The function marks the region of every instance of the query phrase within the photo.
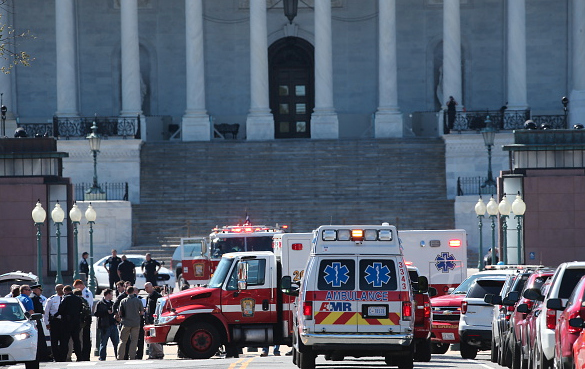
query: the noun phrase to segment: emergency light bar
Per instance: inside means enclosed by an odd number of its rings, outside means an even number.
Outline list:
[[[457,239],[452,239],[448,241],[450,247],[461,247],[461,240]]]
[[[384,229],[383,230],[367,229],[341,229],[337,230],[331,229],[325,229],[322,233],[322,241],[354,241],[358,242],[365,241],[392,241],[392,231]]]
[[[282,232],[289,227],[286,225],[271,227],[263,225],[254,226],[246,225],[237,225],[235,226],[225,226],[221,228],[217,226],[211,230],[212,232],[217,234],[220,233],[246,233],[267,232],[273,232],[275,233]]]

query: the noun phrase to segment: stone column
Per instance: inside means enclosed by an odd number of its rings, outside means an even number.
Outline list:
[[[250,0],[250,62],[251,104],[246,123],[246,134],[248,140],[270,140],[274,139],[274,118],[270,111],[269,100],[268,55],[267,25],[266,4],[266,0]]]
[[[205,88],[204,49],[203,26],[203,7],[202,0],[185,0],[186,32],[186,110],[182,120],[182,137],[183,141],[207,141],[211,139],[211,133],[210,120],[206,111]]]
[[[122,110],[119,115],[122,117],[132,117],[141,116],[141,139],[147,141],[146,119],[142,115],[141,105],[142,107],[141,88],[140,57],[139,52],[138,11],[137,0],[124,0],[120,2],[121,16],[121,62],[122,102]]]
[[[573,88],[570,94],[569,111],[569,117],[568,126],[571,127],[575,124],[585,124],[585,33],[585,1],[579,0],[572,0],[572,12],[573,16],[572,23],[572,57],[572,82]]]
[[[315,1],[314,7],[315,17],[315,105],[311,120],[311,138],[316,139],[337,139],[339,136],[339,128],[338,117],[334,109],[333,96],[332,48],[331,11],[331,0]]]
[[[508,45],[507,49],[508,59],[508,79],[507,93],[508,103],[508,109],[512,114],[514,110],[524,110],[528,108],[527,99],[526,68],[526,47],[525,6],[525,0],[507,0],[508,10]]]
[[[75,17],[74,8],[75,4],[74,0],[55,0],[56,14],[56,47],[57,69],[56,73],[57,89],[57,110],[55,114],[59,117],[69,117],[73,118],[78,117],[78,108],[77,103],[78,99],[77,73],[76,62],[76,42]]]
[[[379,44],[378,48],[379,58],[379,105],[375,117],[375,138],[402,137],[403,133],[403,118],[398,105],[397,78],[396,32],[396,0],[379,0],[379,14],[378,18],[379,36]]]
[[[458,103],[457,110],[461,110],[463,105],[462,96],[462,76],[461,53],[460,15],[460,0],[444,0],[443,4],[443,99],[446,100],[441,103],[446,110],[446,102],[449,98],[449,96],[453,96]]]
[[[6,120],[0,132],[0,137],[12,137],[16,128],[15,114],[14,113],[16,107],[14,103],[12,90],[13,77],[15,73],[13,70],[11,74],[6,74],[0,71],[0,91],[2,104],[6,106],[7,108]],[[8,3],[0,7],[0,19],[3,24],[11,24],[10,14],[13,9],[12,4]],[[9,68],[10,62],[0,57],[0,67]],[[8,50],[12,50],[10,45],[6,45]]]

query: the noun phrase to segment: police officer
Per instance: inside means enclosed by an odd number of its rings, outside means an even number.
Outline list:
[[[111,251],[112,255],[104,262],[103,267],[107,270],[109,275],[109,279],[110,289],[114,289],[116,284],[120,279],[118,272],[118,265],[122,262],[121,258],[117,256],[117,250],[113,249]]]
[[[151,258],[151,254],[147,252],[145,256],[146,260],[141,264],[141,269],[145,277],[146,282],[150,282],[153,286],[157,286],[157,275],[162,266],[160,262]]]
[[[54,360],[60,362],[65,362],[65,357],[61,357],[59,347],[60,338],[62,334],[63,328],[61,317],[56,317],[57,312],[63,297],[63,292],[64,284],[57,284],[55,287],[55,294],[49,297],[44,307],[44,322],[50,332],[51,344],[51,348]]]
[[[89,253],[87,252],[83,252],[82,257],[79,263],[79,272],[84,274],[85,275],[85,279],[87,282],[89,275],[89,265],[87,259],[89,255]]]
[[[133,286],[136,280],[136,272],[135,268],[136,268],[135,264],[131,261],[127,259],[126,255],[122,255],[122,262],[118,266],[118,274],[120,279],[129,282]]]
[[[81,317],[83,306],[82,297],[75,296],[73,293],[73,288],[68,285],[64,287],[64,293],[65,295],[58,309],[56,316],[61,317],[63,325],[63,330],[60,339],[60,357],[64,359],[67,355],[70,339],[72,340],[75,353],[78,361],[82,361],[82,352],[80,338],[80,333]]]
[[[49,361],[49,353],[44,332],[41,321],[37,321],[37,328],[39,336],[38,339],[38,345],[37,356],[39,360],[44,362]],[[38,284],[31,286],[32,292],[30,296],[33,303],[34,313],[44,314],[44,303],[47,299],[42,295],[42,286]]]

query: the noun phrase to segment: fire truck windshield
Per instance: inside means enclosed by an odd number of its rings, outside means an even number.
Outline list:
[[[208,288],[221,288],[226,277],[230,269],[234,259],[228,258],[223,258],[219,263],[215,271],[208,284]]]
[[[231,237],[220,237],[212,240],[212,246],[211,254],[213,258],[220,258],[224,253],[248,251],[272,251],[272,235],[268,235],[264,236]]]

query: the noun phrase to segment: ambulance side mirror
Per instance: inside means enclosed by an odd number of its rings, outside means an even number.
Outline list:
[[[289,276],[284,276],[281,278],[281,282],[280,284],[282,292],[287,295],[293,296],[297,296],[299,295],[298,286],[293,285],[292,278]]]
[[[437,295],[438,293],[437,289],[433,287],[429,287],[428,293],[430,297],[433,297]]]
[[[418,292],[423,293],[428,292],[429,288],[429,285],[427,277],[423,276],[419,276],[418,279]]]

